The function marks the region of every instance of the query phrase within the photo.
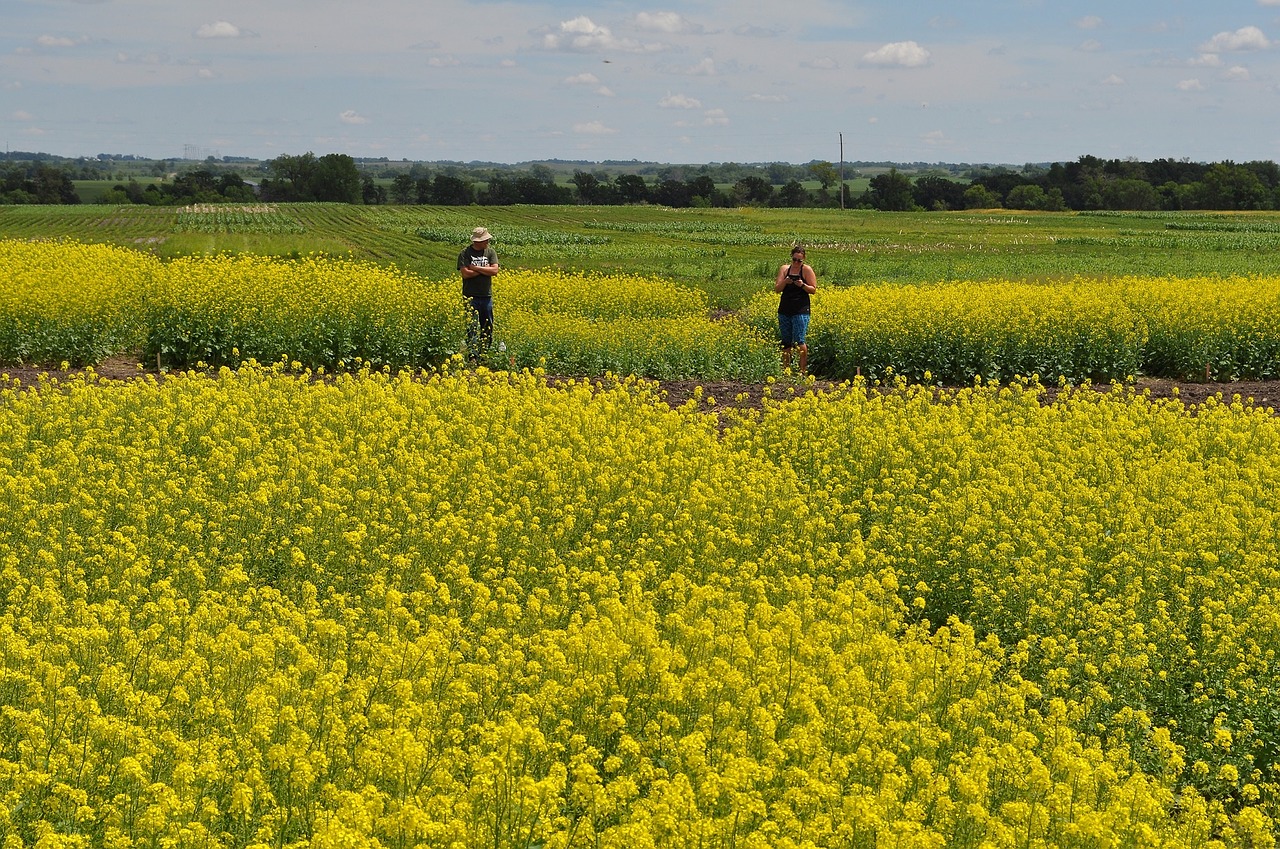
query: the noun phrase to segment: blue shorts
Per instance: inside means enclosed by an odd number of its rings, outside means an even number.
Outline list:
[[[799,345],[805,345],[808,327],[810,322],[810,313],[805,313],[794,315],[786,315],[779,313],[778,317],[781,343],[783,348],[789,348]]]

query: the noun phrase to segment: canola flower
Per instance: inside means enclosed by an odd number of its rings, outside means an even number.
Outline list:
[[[161,270],[159,261],[147,254],[106,245],[94,245],[63,241],[0,240],[0,363],[33,363],[51,365],[66,361],[75,365],[94,363],[140,342],[143,325],[140,318],[143,296]]]
[[[596,375],[609,372],[661,379],[690,379],[694,378],[762,380],[779,372],[776,345],[737,318],[711,319],[707,293],[652,277],[521,270],[499,274],[494,283],[495,299],[501,310],[490,360],[493,367],[542,367],[559,374]]]
[[[694,406],[670,410],[652,385],[632,378],[548,386],[541,373],[345,374],[329,382],[252,367],[105,385],[89,376],[0,392],[0,729],[0,846],[921,846],[1253,846],[1273,844],[1274,781],[1244,721],[1268,685],[1274,625],[1258,599],[1271,588],[1272,420],[1225,404],[1191,417],[1141,398],[1076,394],[1042,408],[1032,390],[975,389],[940,404],[924,393],[805,395],[720,429]],[[1157,705],[1136,704],[1182,633],[1196,642],[1179,726]],[[1246,537],[1259,543],[1251,568],[1221,575],[1206,566]],[[1138,579],[1188,590],[1169,616],[1138,589]],[[1223,714],[1201,741],[1185,733],[1205,711]],[[1104,442],[1116,453],[1092,463],[1086,447]],[[821,431],[823,440],[794,440],[798,426]]]
[[[1223,380],[1280,377],[1280,281],[1273,277],[1136,277],[1084,278],[1041,284],[1006,280],[958,281],[933,285],[825,288],[810,327],[810,364],[814,371],[835,378],[904,376],[918,382],[927,372],[933,380],[963,385],[977,377],[1004,380],[1038,375],[1047,380],[1123,380],[1134,375]],[[749,321],[764,333],[776,324],[776,296],[763,292],[748,304]]]
[[[393,368],[437,365],[459,350],[465,333],[466,312],[456,291],[389,267],[319,255],[288,261],[258,256],[228,254],[174,259],[166,264],[161,280],[148,300],[145,358],[179,368],[199,363],[236,365],[246,360],[269,362],[285,359],[313,367],[354,368],[359,361]]]
[[[1280,376],[1280,278],[1235,275],[1167,281],[1145,278],[1119,278],[1113,284],[1119,295],[1147,327],[1143,370],[1151,374],[1225,381],[1241,379],[1274,379]]]

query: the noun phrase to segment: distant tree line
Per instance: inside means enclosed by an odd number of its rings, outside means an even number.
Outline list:
[[[6,165],[0,172],[0,204],[73,204],[81,202],[71,177],[64,169],[42,162],[33,162],[23,165]]]
[[[569,186],[555,181],[553,171],[540,165],[523,172],[491,172],[483,183],[458,168],[429,175],[400,174],[394,177],[387,197],[391,203],[448,205],[563,204],[607,205],[649,203],[675,207],[841,207],[856,208],[889,211],[935,211],[1001,207],[1022,210],[1280,210],[1280,167],[1269,161],[1204,163],[1167,159],[1145,162],[1084,156],[1075,162],[1023,167],[1020,171],[1006,168],[978,168],[965,180],[928,172],[913,177],[893,168],[870,179],[866,191],[852,196],[831,163],[810,163],[806,177],[820,186],[808,189],[794,175],[779,186],[762,174],[746,174],[724,189],[706,174],[685,179],[661,175],[648,182],[638,174],[610,175],[601,171],[575,170]]]
[[[917,165],[913,175],[893,167],[870,178],[866,190],[855,196],[833,163],[746,165],[725,162],[699,166],[646,163],[608,163],[594,169],[556,161],[559,171],[541,162],[524,168],[486,163],[446,163],[436,169],[421,163],[395,168],[384,160],[357,161],[348,155],[284,155],[256,166],[253,183],[233,169],[242,162],[209,158],[200,168],[169,172],[161,182],[143,185],[131,177],[102,194],[101,203],[166,205],[236,201],[426,204],[435,205],[585,204],[590,205],[654,204],[675,207],[839,207],[897,211],[1003,208],[1026,210],[1280,210],[1280,166],[1269,161],[1201,163],[1169,159],[1144,161],[1083,156],[1074,162],[1015,167]],[[72,180],[102,178],[101,169],[119,163],[121,158],[60,163],[45,154],[6,163],[0,170],[0,203],[79,203]],[[153,164],[177,167],[176,160]]]
[[[934,210],[1002,207],[1023,210],[1280,210],[1280,166],[1270,161],[1199,163],[1182,160],[1162,159],[1146,162],[1083,156],[1076,162],[1024,167],[1021,171],[990,169],[975,173],[968,182],[960,183],[941,177],[926,175],[912,178],[894,169],[870,179],[870,186],[854,203],[859,207],[891,211]]]

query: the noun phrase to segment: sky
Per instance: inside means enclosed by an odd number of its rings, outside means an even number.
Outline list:
[[[785,0],[704,0],[637,2],[392,0],[0,0],[0,132],[7,149],[66,155],[130,154],[151,158],[252,157],[334,153],[399,160],[521,163],[547,159],[678,163],[856,161],[1019,164],[1101,158],[1280,161],[1280,0]]]

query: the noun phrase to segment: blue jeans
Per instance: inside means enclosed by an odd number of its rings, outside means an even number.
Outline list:
[[[781,343],[782,347],[788,349],[798,345],[805,345],[810,318],[810,313],[805,313],[794,315],[786,315],[779,313],[778,317]]]
[[[468,300],[472,314],[467,333],[467,347],[474,352],[480,349],[487,349],[492,343],[494,313],[493,308],[493,297],[469,296]]]

